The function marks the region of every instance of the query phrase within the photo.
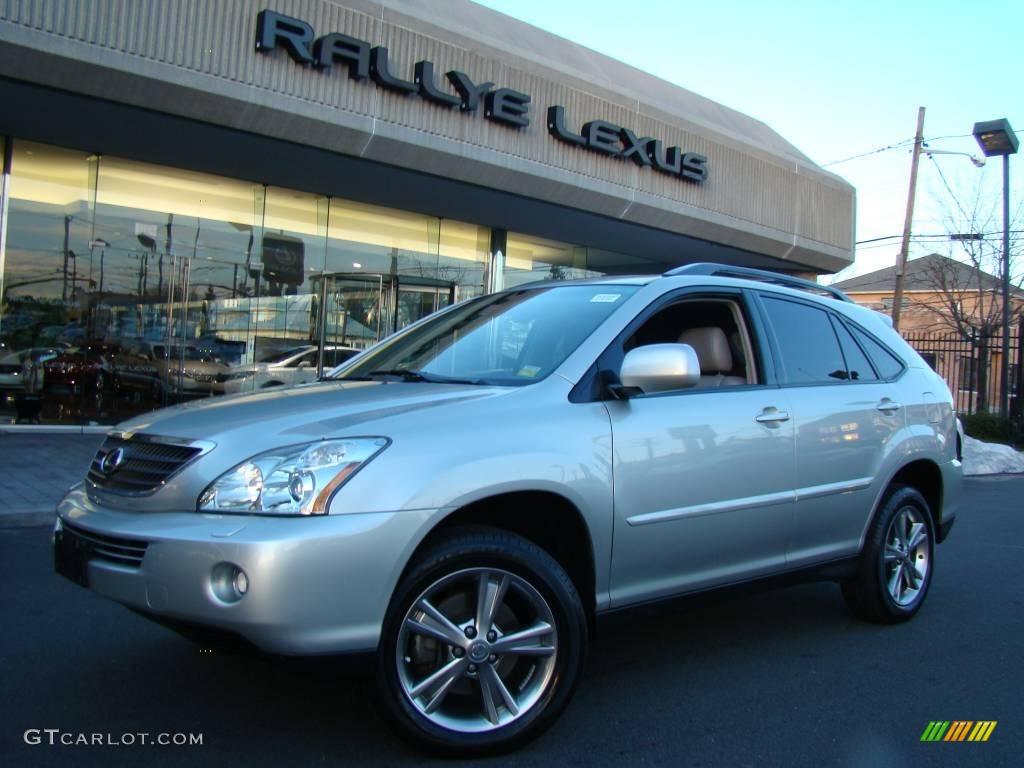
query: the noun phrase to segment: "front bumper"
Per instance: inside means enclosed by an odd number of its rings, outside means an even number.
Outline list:
[[[433,512],[427,511],[355,514],[297,518],[179,513],[134,513],[101,508],[80,487],[71,491],[58,506],[53,548],[58,570],[97,593],[145,613],[232,632],[266,652],[299,655],[368,651],[376,648],[387,605],[402,570]],[[249,586],[244,596],[225,599],[224,574],[235,567],[245,571]]]

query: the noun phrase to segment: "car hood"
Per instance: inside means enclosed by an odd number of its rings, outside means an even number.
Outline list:
[[[266,363],[252,363],[254,364],[249,364],[230,366],[228,372],[229,375],[236,375],[268,370],[270,365]]]
[[[217,362],[194,360],[186,360],[183,362],[179,360],[172,360],[167,363],[167,367],[171,370],[192,370],[207,373],[215,373],[224,372],[228,370],[227,366]]]
[[[390,382],[353,382],[331,381],[196,401],[146,414],[118,426],[118,431],[222,443],[243,443],[249,451],[268,449],[281,445],[283,441],[293,442],[345,435],[386,435],[398,426],[391,421],[398,418],[408,426],[410,415],[429,410],[453,408],[468,401],[498,396],[512,392],[516,388],[453,384]]]

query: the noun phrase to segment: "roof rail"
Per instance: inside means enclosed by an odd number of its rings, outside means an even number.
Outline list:
[[[824,293],[841,301],[853,303],[852,299],[838,289],[781,273],[758,269],[707,262],[685,264],[667,271],[662,276],[686,276],[695,275],[727,277],[756,280],[802,290]]]

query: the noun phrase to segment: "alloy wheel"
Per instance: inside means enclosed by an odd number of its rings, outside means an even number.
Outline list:
[[[501,728],[524,716],[542,700],[556,668],[558,639],[554,614],[542,594],[521,576],[502,569],[479,567],[454,572],[431,583],[410,605],[399,630],[396,652],[397,676],[404,695],[420,715],[439,727],[463,733],[484,733]]]
[[[901,607],[909,605],[915,601],[926,581],[930,564],[930,552],[927,526],[919,509],[909,505],[901,508],[893,518],[885,537],[884,557],[884,576],[888,592],[893,601]]]

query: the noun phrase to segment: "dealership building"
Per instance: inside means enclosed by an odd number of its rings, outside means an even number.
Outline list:
[[[189,394],[218,394],[234,368],[305,346],[315,350],[310,377],[344,349],[361,349],[439,307],[535,280],[661,272],[687,262],[713,261],[809,275],[835,272],[852,263],[855,197],[849,183],[818,167],[768,125],[559,37],[465,0],[149,0],[37,0],[0,5],[0,140],[4,159],[0,229],[0,384],[4,392],[0,421],[62,425],[107,425]]]

